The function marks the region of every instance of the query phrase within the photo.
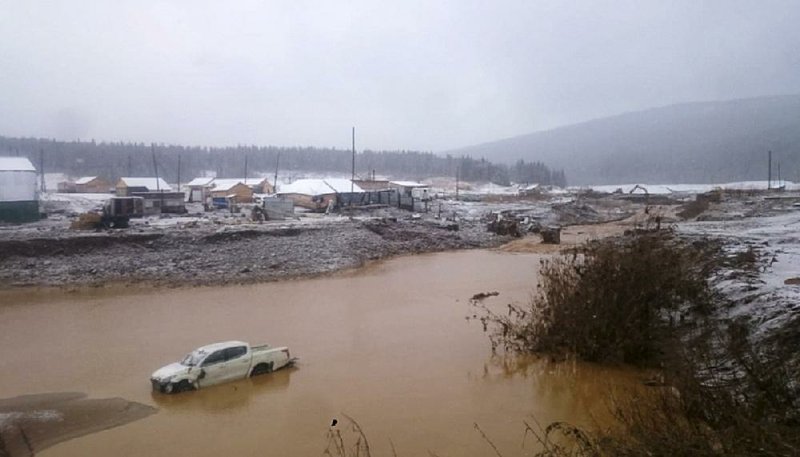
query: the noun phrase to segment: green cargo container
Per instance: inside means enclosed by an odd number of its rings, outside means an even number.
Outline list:
[[[19,223],[32,222],[40,219],[38,201],[0,201],[0,222]]]

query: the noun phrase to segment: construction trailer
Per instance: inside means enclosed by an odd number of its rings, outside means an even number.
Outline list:
[[[174,214],[183,214],[187,212],[185,205],[185,196],[183,192],[133,192],[130,196],[143,198],[143,211],[146,216],[169,213]]]

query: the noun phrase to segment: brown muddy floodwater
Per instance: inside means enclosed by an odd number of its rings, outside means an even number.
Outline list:
[[[355,417],[369,438],[374,455],[391,455],[390,439],[400,456],[428,455],[428,450],[442,456],[488,455],[492,453],[473,426],[476,422],[506,455],[518,455],[524,432],[522,421],[534,416],[540,423],[563,420],[585,425],[605,416],[608,387],[636,382],[637,373],[578,364],[523,363],[524,369],[505,369],[492,357],[490,345],[478,322],[464,320],[471,311],[468,299],[477,292],[499,291],[492,305],[526,300],[534,287],[540,256],[477,250],[402,257],[332,277],[244,286],[134,291],[97,290],[77,293],[21,291],[0,294],[0,398],[48,392],[83,391],[91,398],[117,397],[158,407],[160,411],[137,422],[63,442],[39,454],[45,456],[220,456],[321,455],[332,418]],[[205,343],[231,339],[288,346],[300,360],[298,367],[255,378],[168,397],[150,393],[149,373]]]

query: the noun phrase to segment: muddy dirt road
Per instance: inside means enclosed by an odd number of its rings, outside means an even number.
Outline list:
[[[157,413],[134,423],[60,443],[38,455],[46,456],[116,455],[120,456],[321,455],[330,421],[345,412],[361,423],[377,455],[391,455],[389,439],[400,455],[486,455],[492,452],[472,426],[475,422],[509,455],[519,449],[523,436],[522,420],[533,414],[541,424],[560,419],[588,426],[590,412],[602,418],[605,410],[603,397],[609,386],[637,383],[638,374],[577,364],[553,366],[533,361],[508,370],[491,357],[489,344],[478,323],[464,320],[471,311],[467,300],[476,292],[499,291],[490,303],[502,307],[510,300],[524,301],[534,286],[540,256],[478,250],[402,257],[331,277],[240,286],[142,291],[103,289],[69,294],[28,289],[0,292],[0,359],[3,365],[0,398],[54,391],[86,392],[90,398],[119,397],[160,408]],[[301,359],[297,367],[256,378],[169,397],[151,393],[148,378],[153,370],[180,357],[198,345],[230,339],[286,345]]]

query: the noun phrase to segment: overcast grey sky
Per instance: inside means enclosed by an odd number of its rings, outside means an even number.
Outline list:
[[[0,135],[220,145],[230,144],[350,146],[350,126],[357,126],[357,148],[442,150],[493,140],[621,112],[688,101],[725,99],[800,92],[800,0],[540,1],[320,1],[286,0],[220,1],[80,0],[66,1],[0,0]]]

